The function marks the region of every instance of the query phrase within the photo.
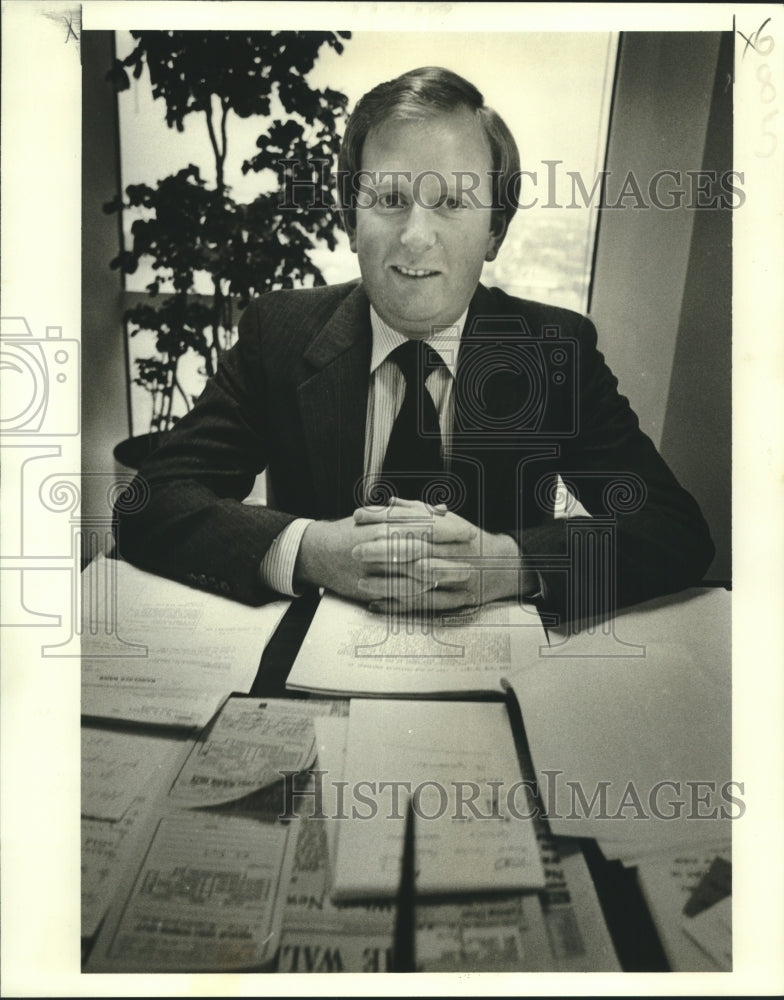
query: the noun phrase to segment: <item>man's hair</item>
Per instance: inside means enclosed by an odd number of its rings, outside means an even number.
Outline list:
[[[475,113],[491,149],[494,229],[503,221],[507,226],[517,210],[516,186],[519,182],[520,160],[517,144],[507,125],[496,111],[485,105],[482,93],[472,84],[456,73],[442,67],[420,67],[376,86],[360,99],[349,119],[338,157],[338,197],[345,223],[352,229],[356,228],[355,207],[347,192],[353,191],[353,180],[360,170],[363,146],[370,130],[390,120],[419,120],[464,108]]]

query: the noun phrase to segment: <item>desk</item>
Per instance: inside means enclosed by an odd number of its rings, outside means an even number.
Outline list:
[[[636,880],[634,868],[625,868],[618,862],[607,862],[593,841],[571,839],[558,842],[561,849],[569,855],[578,850],[592,878],[605,921],[610,932],[620,968],[626,971],[668,971],[668,962]],[[286,698],[285,681],[318,603],[318,597],[310,595],[293,602],[281,621],[263,653],[258,671],[248,694],[259,698]],[[285,971],[328,971],[329,964],[309,962],[303,956],[290,949],[286,956],[287,965],[277,965]],[[383,971],[386,966],[385,959],[377,954],[369,967]],[[83,942],[84,960],[88,959],[93,941],[89,939]],[[498,970],[514,967],[504,964],[502,955],[499,960]],[[665,606],[677,603],[678,597],[663,600]],[[175,743],[184,737],[171,734],[167,737]],[[519,749],[522,756],[529,751],[525,745]],[[523,726],[517,728],[525,741]],[[456,965],[462,972],[467,967]]]

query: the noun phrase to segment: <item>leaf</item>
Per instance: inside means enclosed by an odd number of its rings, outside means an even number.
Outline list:
[[[154,419],[164,430],[173,420],[170,404],[179,359],[191,351],[199,357],[205,375],[215,371],[219,355],[235,337],[234,309],[245,308],[252,297],[275,288],[290,288],[299,283],[324,284],[323,277],[309,256],[317,242],[336,247],[337,214],[333,211],[329,171],[314,174],[311,200],[305,191],[292,209],[283,209],[284,160],[333,163],[339,144],[339,129],[346,117],[347,96],[328,88],[321,92],[307,81],[324,46],[341,53],[350,32],[316,32],[146,31],[133,31],[134,50],[111,67],[107,76],[118,91],[130,87],[129,71],[139,81],[145,72],[153,99],[160,102],[166,126],[182,133],[187,118],[195,114],[211,140],[215,161],[214,175],[188,162],[160,180],[126,186],[125,201],[118,195],[104,206],[104,212],[133,211],[130,245],[109,264],[131,274],[144,259],[156,274],[147,286],[149,299],[125,312],[131,337],[144,330],[154,333],[157,355],[138,362],[134,381],[152,393]],[[249,204],[237,204],[222,181],[225,157],[235,156],[243,173],[271,171],[281,189],[261,194]],[[222,117],[224,112],[243,118],[258,117],[260,129],[255,150],[231,150],[223,146]],[[194,296],[193,289],[198,274],[209,276],[214,290],[211,296]],[[285,110],[285,117],[270,120],[269,113],[275,102]],[[175,294],[161,295],[164,280],[171,282]]]
[[[115,59],[110,70],[105,74],[105,79],[112,84],[116,92],[119,92],[130,89],[130,80],[126,71],[123,65],[119,60]]]

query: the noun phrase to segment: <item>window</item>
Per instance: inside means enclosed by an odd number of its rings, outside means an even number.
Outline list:
[[[523,170],[519,209],[497,260],[485,266],[483,281],[519,296],[543,300],[578,310],[586,309],[600,189],[595,185],[603,168],[617,37],[606,33],[383,33],[354,33],[341,56],[326,48],[308,78],[314,86],[338,89],[349,96],[349,108],[374,84],[419,65],[443,65],[469,78],[507,122],[519,144]],[[198,116],[190,116],[183,134],[166,128],[163,102],[152,100],[147,72],[119,97],[122,185],[151,182],[193,162],[210,180],[213,160],[206,131]],[[259,122],[232,117],[228,139],[230,151],[226,178],[237,201],[251,201],[260,190],[264,175],[241,175],[240,164],[254,152]],[[335,252],[321,246],[311,255],[329,284],[358,277],[357,261],[342,234]],[[132,425],[135,434],[148,430],[150,404],[143,389],[132,387]],[[142,267],[125,281],[128,301],[144,292],[153,272]],[[154,353],[154,345],[142,335],[130,339],[130,361]],[[117,33],[118,58],[130,52],[134,42],[127,33]],[[133,215],[125,211],[122,228],[128,241]],[[197,278],[195,292],[209,294],[211,286]],[[195,363],[189,379],[197,383],[199,376]]]

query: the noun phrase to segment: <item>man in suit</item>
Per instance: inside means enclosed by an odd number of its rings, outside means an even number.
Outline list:
[[[516,299],[479,284],[483,263],[497,255],[516,207],[514,193],[520,158],[508,128],[471,84],[447,70],[424,67],[365,94],[350,119],[340,153],[341,213],[363,279],[346,285],[266,294],[253,302],[241,319],[238,339],[192,411],[181,420],[117,506],[116,537],[121,555],[140,566],[253,604],[320,585],[379,610],[425,606],[438,611],[518,595],[564,617],[607,610],[697,583],[712,559],[713,547],[699,509],[645,436],[598,350],[591,321],[567,310]],[[591,517],[554,519],[553,508],[559,475]],[[256,474],[267,469],[271,495],[266,507],[244,505]]]

